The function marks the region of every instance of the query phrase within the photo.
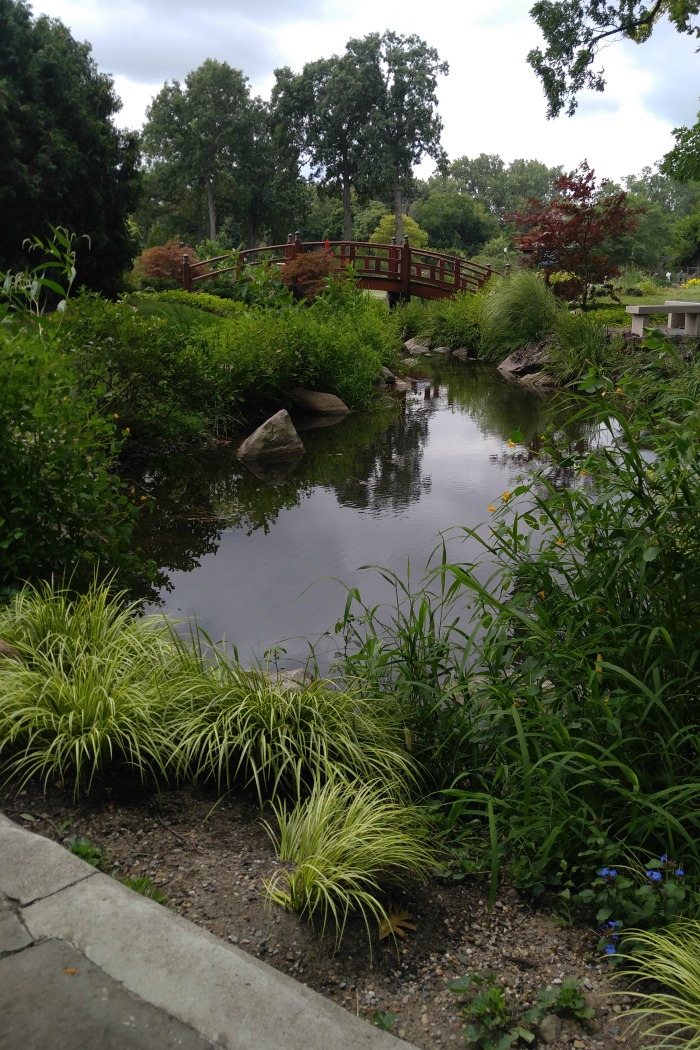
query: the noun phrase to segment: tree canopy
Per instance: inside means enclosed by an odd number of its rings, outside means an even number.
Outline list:
[[[528,61],[542,81],[548,104],[548,117],[556,117],[565,106],[569,116],[577,109],[577,94],[584,89],[603,91],[605,87],[604,69],[594,67],[600,49],[611,40],[627,38],[640,44],[649,38],[659,20],[665,15],[679,32],[700,37],[700,28],[694,20],[700,9],[699,0],[601,0],[537,0],[530,12],[545,37],[546,49],[535,48],[529,52]]]
[[[98,72],[87,43],[77,43],[62,22],[42,16],[34,21],[29,5],[22,0],[0,0],[0,211],[0,270],[23,267],[27,262],[22,243],[31,236],[46,236],[50,223],[90,238],[79,243],[77,265],[79,283],[105,290],[117,290],[120,274],[128,267],[136,249],[127,221],[138,200],[139,186],[137,136],[117,129],[112,119],[121,107],[110,77]]]

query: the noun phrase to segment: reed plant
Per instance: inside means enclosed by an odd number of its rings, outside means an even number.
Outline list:
[[[484,297],[480,315],[481,338],[479,355],[488,360],[499,361],[515,351],[549,337],[555,328],[559,308],[552,292],[537,273],[522,269],[489,284],[488,293]]]
[[[430,843],[431,827],[427,809],[400,803],[381,781],[354,782],[334,777],[321,784],[317,784],[307,799],[296,803],[290,810],[283,801],[273,804],[279,830],[277,834],[266,824],[281,866],[264,884],[270,901],[313,919],[320,917],[323,932],[331,919],[335,927],[337,942],[341,939],[349,913],[357,912],[362,916],[371,940],[370,918],[381,924],[389,919],[382,899],[383,891],[426,880],[436,859]]]

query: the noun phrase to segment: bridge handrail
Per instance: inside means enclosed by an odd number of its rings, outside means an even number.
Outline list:
[[[187,255],[183,255],[183,287],[191,292],[194,283],[242,269],[246,265],[258,265],[264,261],[279,266],[305,252],[323,251],[340,261],[358,265],[360,280],[371,286],[391,283],[393,292],[410,297],[412,287],[417,294],[454,294],[450,290],[478,289],[495,273],[490,268],[454,255],[426,248],[411,248],[407,236],[401,245],[362,241],[330,240],[302,242],[299,233],[289,236],[286,243],[232,251],[210,259],[190,262]],[[211,270],[210,266],[228,259],[234,260],[231,266]],[[371,259],[375,261],[375,266],[368,265]],[[197,272],[206,266],[207,272]]]

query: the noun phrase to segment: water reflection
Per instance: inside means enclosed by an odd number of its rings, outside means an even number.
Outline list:
[[[505,381],[493,367],[439,361],[402,401],[382,411],[351,416],[334,426],[298,426],[307,451],[300,460],[263,477],[237,461],[234,447],[167,455],[151,460],[137,480],[156,508],[143,522],[139,543],[160,568],[158,600],[166,612],[182,618],[194,616],[214,638],[225,637],[237,645],[243,659],[254,657],[286,638],[290,663],[304,659],[307,649],[301,638],[316,638],[332,625],[343,607],[344,592],[337,580],[360,586],[366,601],[385,600],[382,581],[358,574],[359,566],[371,562],[404,574],[408,563],[420,571],[443,531],[455,525],[475,526],[487,519],[489,502],[513,482],[535,452],[547,424],[561,425],[567,411],[558,398],[545,398],[531,389]],[[514,456],[507,439],[516,427],[526,439]],[[470,554],[461,549],[458,560],[467,560]]]

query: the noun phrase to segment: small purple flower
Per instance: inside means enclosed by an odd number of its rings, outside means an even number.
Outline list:
[[[647,879],[652,883],[659,883],[662,879],[662,874],[658,871],[650,870],[646,872]]]

